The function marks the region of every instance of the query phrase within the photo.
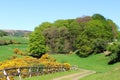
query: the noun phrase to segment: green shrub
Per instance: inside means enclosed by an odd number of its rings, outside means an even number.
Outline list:
[[[113,43],[112,43],[107,46],[107,50],[111,52],[110,53],[108,56],[109,56],[111,60],[110,59],[109,64],[112,64],[117,62],[120,61],[120,42],[115,42]]]

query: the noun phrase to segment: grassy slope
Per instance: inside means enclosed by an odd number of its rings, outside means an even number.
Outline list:
[[[0,61],[3,61],[11,57],[12,56],[19,56],[21,55],[17,55],[13,53],[13,51],[15,48],[19,48],[21,50],[26,50],[27,46],[26,44],[18,44],[20,45],[16,44],[14,45],[10,45],[0,46]]]
[[[81,58],[74,54],[70,55],[63,55],[57,54],[59,55],[54,54],[56,55],[52,55],[53,57],[57,59],[57,61],[62,62],[67,62],[71,64],[72,65],[76,65],[80,68],[89,69],[90,70],[94,70],[101,73],[101,72],[105,72],[110,70],[116,67],[117,66],[119,66],[120,64],[110,65],[107,64],[107,63],[109,60],[109,58],[107,58],[103,55],[105,54],[102,54],[92,55],[86,58]]]
[[[120,70],[117,70],[113,69],[113,70],[103,73],[98,73],[85,77],[79,80],[120,80]]]
[[[16,54],[13,53],[13,51],[15,48],[19,48],[21,50],[26,50],[27,46],[27,44],[11,44],[13,45],[8,45],[0,46],[0,61],[3,61],[9,58],[14,55]],[[25,43],[29,42],[28,41],[27,39],[20,37],[7,37],[9,36],[1,38],[0,39],[1,40],[14,40],[18,42]],[[17,56],[18,56],[20,55],[15,55]]]
[[[119,63],[112,65],[107,65],[107,63],[109,60],[110,59],[103,56],[105,55],[101,54],[97,54],[99,55],[93,55],[87,58],[80,58],[75,55],[70,56],[72,55],[70,55],[66,56],[67,55],[62,55],[56,56],[58,55],[52,55],[58,60],[62,62],[68,62],[72,64],[73,65],[78,65],[78,67],[86,69],[94,70],[98,72],[97,73],[89,76],[79,80],[120,80],[120,75],[119,77],[120,71],[120,63]],[[67,57],[69,56],[69,58]]]
[[[107,63],[109,60],[109,58],[106,58],[104,55],[104,54],[93,55],[87,58],[81,58],[74,54],[70,55],[54,54],[55,55],[51,55],[58,60],[56,61],[63,62],[67,62],[71,64],[72,65],[76,65],[80,68],[82,68],[96,71],[98,73],[89,76],[79,80],[120,80],[119,73],[120,75],[120,68],[119,70],[120,65],[120,63],[119,63],[112,65],[107,65]],[[63,76],[61,74],[57,73],[48,75],[47,75],[40,77],[42,76],[36,77],[34,77],[26,80],[42,80],[40,79],[47,80],[51,80],[51,77],[49,76],[56,76],[56,74],[59,76]],[[117,68],[118,70],[116,70]]]

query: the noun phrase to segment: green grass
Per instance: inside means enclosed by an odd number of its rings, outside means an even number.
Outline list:
[[[86,58],[81,58],[79,57],[75,54],[70,55],[56,54],[52,54],[51,56],[55,58],[55,60],[56,58],[58,62],[63,62],[61,63],[67,62],[71,64],[72,65],[76,65],[80,68],[91,70],[93,70],[97,72],[97,73],[86,77],[79,80],[120,80],[120,75],[119,77],[120,71],[120,63],[117,63],[113,65],[109,65],[107,64],[109,60],[110,59],[104,56],[106,55],[102,54],[92,55]],[[26,45],[28,44],[13,44],[15,45],[10,45],[0,46],[0,62],[3,61],[7,60],[9,58],[14,55],[16,54],[13,53],[13,49],[18,48],[21,50],[26,50],[28,46]],[[77,71],[69,71],[67,72],[60,72],[52,74],[44,75],[30,78],[24,79],[27,80],[49,80],[55,77],[63,76],[64,75],[74,73]],[[0,38],[0,40],[13,40],[23,43],[28,43],[28,40],[24,38],[18,37],[2,37],[4,38]],[[19,56],[19,55],[15,55],[17,56]]]
[[[120,68],[117,70],[118,67],[114,68],[114,69],[104,73],[98,73],[85,77],[79,80],[120,80]],[[120,66],[119,65],[119,67],[120,67]]]
[[[81,58],[79,57],[75,54],[70,55],[56,54],[52,54],[52,57],[56,58],[57,60],[58,61],[63,63],[66,62],[70,63],[72,65],[76,65],[80,68],[91,70],[97,71],[96,72],[96,74],[91,75],[81,79],[79,80],[120,80],[120,75],[119,77],[120,71],[120,63],[117,63],[113,65],[108,65],[107,63],[109,60],[109,58],[106,58],[104,54],[102,54],[92,55],[86,58]],[[61,74],[57,73],[56,73],[54,74],[45,75],[43,76],[33,77],[29,79],[25,79],[28,80],[48,80],[52,79],[53,77],[51,79],[51,75],[52,76],[56,76],[56,74],[59,76],[63,76]],[[62,74],[64,75],[64,71]],[[116,70],[117,69],[119,70]]]
[[[19,56],[17,57],[21,56],[19,55],[14,54],[13,50],[16,48],[18,48],[23,51],[25,51],[27,49],[27,45],[25,44],[14,44],[10,45],[0,46],[0,62],[3,61],[4,61],[11,57],[12,56]]]
[[[17,48],[18,48],[23,51],[27,49],[28,45],[25,43],[28,43],[28,39],[26,39],[22,37],[16,37],[6,36],[1,38],[0,39],[1,40],[13,40],[21,43],[23,44],[16,44],[6,45],[0,46],[0,62],[3,61],[4,61],[11,57],[12,56],[18,56],[18,57],[21,55],[15,55],[13,52],[14,49]]]
[[[100,72],[105,72],[110,70],[114,68],[115,68],[115,67],[120,65],[120,63],[112,65],[109,65],[107,64],[109,60],[110,59],[104,56],[106,55],[102,54],[92,55],[86,58],[81,58],[75,54],[70,55],[66,55],[58,54],[59,55],[55,54],[51,56],[53,56],[56,60],[57,58],[57,61],[62,62],[67,62],[71,64],[72,65],[76,65],[80,68],[89,69],[87,70],[92,70],[102,73]]]
[[[119,77],[120,71],[120,63],[117,63],[113,65],[108,65],[107,63],[109,60],[109,58],[107,58],[103,55],[105,54],[99,54],[90,56],[86,58],[80,58],[74,54],[75,55],[51,55],[54,57],[59,61],[62,62],[67,62],[73,64],[71,65],[76,65],[80,68],[82,68],[96,71],[97,73],[86,77],[82,79],[79,80],[120,80],[120,75]]]
[[[7,36],[3,36],[5,37],[1,37],[0,40],[11,40],[16,41],[22,43],[28,43],[28,39],[27,39],[23,37],[19,37]]]
[[[67,71],[65,72],[57,72],[52,74],[48,74],[39,76],[35,76],[31,78],[22,79],[25,80],[51,80],[58,77],[70,74],[79,72],[81,71]]]

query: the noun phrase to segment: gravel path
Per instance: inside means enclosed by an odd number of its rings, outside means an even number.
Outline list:
[[[97,72],[88,70],[82,69],[80,69],[80,72],[72,74],[67,75],[53,79],[54,80],[79,80],[79,79],[89,75],[92,74],[96,73]],[[82,72],[81,73],[81,71],[82,71]]]

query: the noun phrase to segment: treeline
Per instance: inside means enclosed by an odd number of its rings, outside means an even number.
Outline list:
[[[8,35],[7,32],[6,32],[2,30],[0,30],[0,37],[7,36]]]
[[[53,23],[47,22],[42,23],[42,24],[35,28],[34,32],[30,35],[30,39],[29,50],[32,56],[39,57],[43,54],[47,52],[52,53],[56,53],[67,54],[71,52],[76,52],[79,56],[84,57],[88,56],[91,54],[96,53],[100,53],[106,50],[106,47],[108,43],[112,42],[118,38],[118,29],[117,25],[112,21],[113,20],[107,19],[103,16],[99,14],[95,14],[92,16],[87,16],[81,17],[74,19],[58,20]]]

